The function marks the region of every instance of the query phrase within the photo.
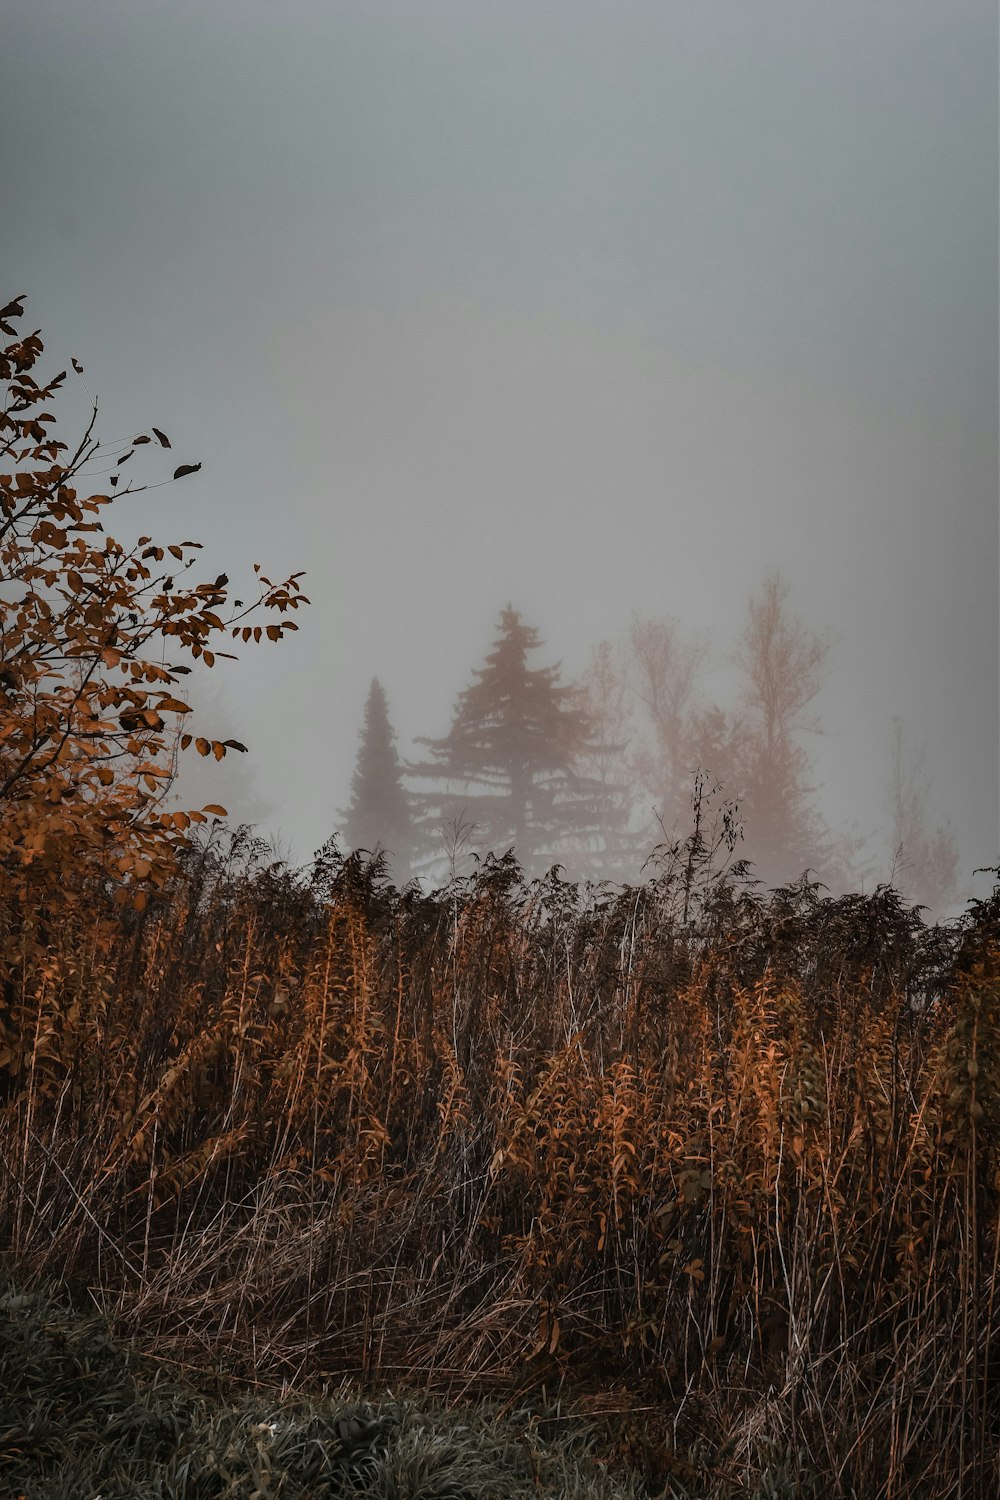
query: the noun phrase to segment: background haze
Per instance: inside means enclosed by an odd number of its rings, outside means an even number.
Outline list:
[[[55,361],[77,354],[102,402],[101,437],[127,437],[155,422],[170,434],[178,462],[202,459],[203,474],[135,503],[135,529],[206,542],[204,572],[307,569],[311,608],[295,641],[217,671],[229,731],[250,742],[256,796],[293,855],[305,859],[333,828],[347,796],[368,680],[382,678],[400,741],[446,732],[454,698],[488,650],[500,608],[510,599],[574,674],[599,638],[625,635],[633,612],[674,616],[728,648],[767,569],[783,568],[805,622],[840,634],[820,711],[831,733],[815,745],[827,818],[878,838],[892,714],[927,743],[936,817],[948,819],[960,846],[962,876],[998,860],[997,180],[997,13],[992,3],[878,3],[457,3],[129,3],[8,0],[3,47],[3,299],[23,291]]]

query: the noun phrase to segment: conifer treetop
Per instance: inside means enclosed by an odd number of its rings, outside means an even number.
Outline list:
[[[413,851],[412,815],[409,795],[404,786],[395,737],[389,718],[387,696],[376,676],[371,683],[365,707],[356,766],[352,779],[350,805],[339,814],[348,848],[364,848],[373,853],[381,850],[394,856],[395,877],[405,879],[409,872]]]
[[[526,623],[510,604],[502,611],[495,643],[469,686],[458,696],[450,732],[442,738],[417,740],[430,750],[428,761],[407,767],[410,774],[439,785],[418,795],[419,821],[431,842],[448,826],[475,825],[475,847],[502,852],[511,846],[528,871],[535,873],[557,859],[565,846],[591,837],[595,820],[592,781],[580,772],[579,761],[590,743],[591,723],[575,687],[561,682],[559,664],[535,668],[528,666],[528,655],[542,646],[537,630]]]
[[[501,614],[499,634],[483,666],[475,670],[473,683],[458,696],[452,728],[445,738],[417,740],[427,745],[437,764],[453,776],[468,776],[491,785],[504,785],[512,769],[520,763],[533,775],[562,772],[586,740],[590,725],[586,714],[575,706],[575,689],[560,682],[560,664],[534,668],[527,666],[528,653],[542,646],[537,629],[522,622],[519,612],[508,606]]]

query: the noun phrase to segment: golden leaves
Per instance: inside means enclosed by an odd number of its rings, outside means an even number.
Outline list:
[[[147,535],[127,546],[104,530],[115,497],[116,475],[109,492],[78,497],[77,481],[91,460],[112,457],[87,433],[67,446],[48,435],[56,418],[44,408],[62,377],[41,385],[30,373],[43,353],[42,341],[33,334],[0,350],[0,378],[6,382],[2,426],[6,470],[0,478],[0,703],[0,862],[8,878],[7,902],[15,913],[30,872],[33,902],[64,902],[70,890],[107,878],[110,870],[125,885],[116,900],[142,911],[150,889],[161,888],[192,825],[226,814],[216,802],[205,812],[165,813],[161,803],[175,770],[176,724],[192,713],[174,686],[189,670],[185,656],[212,668],[215,641],[256,610],[283,613],[307,603],[296,576],[276,585],[257,572],[258,596],[250,605],[231,600],[225,572],[198,583],[186,583],[198,542],[159,544]],[[171,447],[164,432],[139,433],[117,462],[140,463],[139,455]],[[197,736],[198,751],[219,761],[240,743]],[[15,300],[0,318],[7,334],[22,310]],[[182,464],[173,471],[177,479],[197,471],[199,464]],[[147,485],[135,481],[116,493],[135,494]],[[11,956],[0,945],[0,971]],[[39,881],[53,878],[47,897]]]

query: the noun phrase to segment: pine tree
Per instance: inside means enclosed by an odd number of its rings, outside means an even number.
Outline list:
[[[574,864],[574,858],[600,840],[601,809],[593,779],[580,773],[578,765],[589,744],[590,722],[576,689],[559,681],[559,666],[529,668],[527,655],[541,646],[536,629],[526,625],[510,605],[502,612],[497,640],[471,685],[459,695],[450,732],[444,739],[421,739],[431,752],[429,761],[408,767],[411,775],[437,785],[417,795],[418,817],[431,858],[458,830],[471,830],[470,848],[501,853],[512,847],[528,875],[541,874],[554,863]]]
[[[363,848],[372,852],[383,851],[392,857],[392,866],[397,881],[406,881],[411,872],[414,851],[411,802],[402,780],[402,770],[388,713],[386,694],[377,678],[373,678],[365,707],[356,766],[351,785],[351,801],[348,808],[340,812],[343,834],[349,849]]]

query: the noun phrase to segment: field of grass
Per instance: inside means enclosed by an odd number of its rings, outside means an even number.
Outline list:
[[[1000,1493],[1000,1212],[1000,895],[948,928],[928,927],[889,890],[833,900],[806,883],[771,894],[713,879],[693,892],[668,871],[639,889],[579,889],[554,879],[525,885],[511,860],[488,861],[475,877],[434,895],[392,890],[377,863],[329,858],[295,875],[242,845],[194,853],[174,886],[141,913],[112,908],[98,888],[35,923],[0,1005],[0,1233],[13,1283],[3,1311],[4,1382],[13,1393],[0,1425],[0,1491],[30,1495],[404,1495],[630,1494],[980,1498]],[[65,1327],[33,1299],[56,1280],[113,1330],[129,1358],[85,1320]],[[630,1460],[628,1472],[593,1464],[589,1420],[608,1413],[607,1452]],[[178,1380],[215,1371],[241,1399],[185,1394]],[[104,1411],[121,1436],[102,1446]]]

